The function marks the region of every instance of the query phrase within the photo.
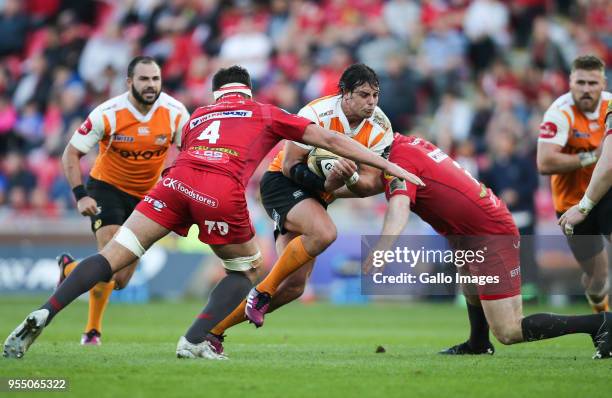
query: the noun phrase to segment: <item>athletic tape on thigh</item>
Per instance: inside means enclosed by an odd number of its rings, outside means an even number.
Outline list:
[[[123,246],[129,250],[139,258],[143,255],[146,251],[140,243],[138,239],[134,233],[127,227],[121,226],[119,230],[114,239],[115,241]]]
[[[228,259],[222,260],[226,269],[234,271],[247,271],[256,268],[261,264],[262,260],[262,254],[258,251],[255,255],[244,257],[240,257],[232,259]]]

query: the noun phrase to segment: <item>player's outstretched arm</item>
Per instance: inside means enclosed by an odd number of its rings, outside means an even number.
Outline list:
[[[595,168],[586,191],[580,202],[569,209],[561,216],[558,222],[565,234],[569,235],[573,234],[573,227],[578,224],[584,221],[591,210],[612,187],[612,139],[609,134],[604,140],[602,155]]]
[[[62,165],[67,179],[76,197],[78,211],[85,216],[94,216],[98,211],[97,206],[97,202],[92,198],[87,195],[83,186],[80,165],[80,158],[85,155],[71,144],[69,143],[64,151],[62,158]]]
[[[406,171],[395,164],[390,162],[376,154],[354,140],[344,135],[331,132],[315,124],[309,124],[305,130],[302,138],[305,143],[328,150],[340,156],[350,159],[354,161],[363,163],[384,171],[389,174],[396,177],[407,180],[412,183],[421,186],[425,185],[418,177],[413,174]]]
[[[398,237],[404,230],[408,222],[410,213],[410,197],[403,195],[395,195],[390,198],[386,212],[380,238],[373,251],[388,251],[394,244]],[[364,274],[372,272],[372,254],[366,260],[362,268]],[[377,268],[377,272],[382,271],[382,268]]]

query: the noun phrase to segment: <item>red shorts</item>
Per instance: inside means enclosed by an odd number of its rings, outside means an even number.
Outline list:
[[[461,248],[468,248],[474,251],[480,251],[476,258],[465,265],[473,278],[471,282],[476,285],[480,300],[496,300],[515,296],[521,294],[520,251],[520,235],[498,235],[483,237],[462,237],[467,239],[469,243]]]
[[[243,186],[238,181],[231,177],[190,168],[183,166],[177,166],[168,170],[152,190],[141,201],[135,208],[152,220],[182,236],[186,236],[190,227],[195,223],[199,228],[199,240],[207,244],[238,244],[248,242],[254,235],[254,230],[251,223]]]

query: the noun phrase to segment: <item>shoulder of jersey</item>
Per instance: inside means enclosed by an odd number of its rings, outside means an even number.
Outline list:
[[[313,109],[319,119],[333,115],[337,102],[341,96],[338,95],[331,95],[315,99],[305,106]]]
[[[159,95],[158,101],[160,101],[160,105],[175,109],[179,111],[184,111],[185,107],[182,103],[173,97],[169,95],[164,92],[161,92],[160,97]]]
[[[391,124],[388,118],[381,109],[377,106],[373,114],[370,118],[369,120],[375,125],[382,129],[382,130],[386,131],[391,129]]]
[[[570,109],[573,104],[574,106],[574,101],[572,96],[569,92],[562,95],[555,100],[550,106],[551,109],[568,110]]]
[[[122,94],[115,97],[111,98],[97,106],[95,109],[96,110],[101,112],[114,111],[127,107],[127,101],[128,101],[127,97],[128,93],[127,92]]]
[[[602,99],[606,101],[611,101],[612,99],[612,94],[611,92],[603,91],[602,94]]]

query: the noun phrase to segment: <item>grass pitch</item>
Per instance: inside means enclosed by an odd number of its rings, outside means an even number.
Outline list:
[[[213,397],[404,397],[547,397],[610,396],[612,374],[612,360],[596,361],[590,359],[594,350],[587,335],[566,336],[559,339],[506,347],[494,341],[497,351],[493,357],[443,357],[436,354],[437,350],[465,340],[468,332],[467,316],[464,309],[448,305],[418,304],[374,304],[356,307],[338,307],[325,304],[293,304],[269,316],[263,329],[244,324],[230,330],[225,345],[230,361],[178,360],[174,354],[176,342],[200,310],[202,303],[189,301],[140,305],[111,304],[107,312],[102,347],[81,347],[78,342],[86,319],[87,303],[77,302],[61,313],[45,331],[22,360],[0,359],[0,377],[60,377],[69,379],[69,392],[0,393],[1,396],[27,396],[148,397],[192,396]],[[0,339],[4,338],[42,299],[1,297],[0,302]],[[562,310],[566,313],[589,311],[586,305]],[[527,307],[527,314],[548,309]],[[385,347],[386,353],[374,353],[379,345]]]

